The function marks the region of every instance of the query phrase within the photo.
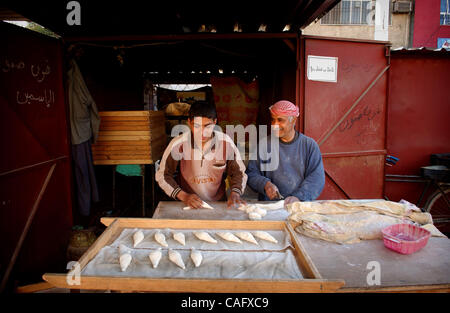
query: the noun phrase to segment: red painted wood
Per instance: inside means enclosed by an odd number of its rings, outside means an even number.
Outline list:
[[[43,195],[10,277],[10,281],[38,280],[43,273],[51,269],[60,270],[65,264],[65,252],[72,223],[70,151],[68,133],[67,110],[64,99],[62,50],[60,41],[3,22],[0,26],[0,36],[7,45],[3,45],[0,54],[0,150],[0,234],[5,243],[0,256],[0,275],[2,279],[35,201],[50,167],[56,163],[55,170]]]
[[[354,198],[381,198],[383,197],[386,114],[386,97],[387,75],[385,72],[381,77],[365,95],[349,114],[319,147],[323,155],[325,168],[330,177],[327,177],[325,187],[319,199],[336,199],[349,197]],[[304,110],[304,133],[313,138],[319,143],[326,138],[328,134],[375,79],[387,67],[387,59],[385,55],[385,43],[380,43],[333,40],[308,37],[305,39],[305,65],[307,66],[308,55],[338,57],[338,75],[337,82],[323,82],[308,80],[306,71],[304,75],[305,83]],[[367,151],[372,151],[368,156]]]

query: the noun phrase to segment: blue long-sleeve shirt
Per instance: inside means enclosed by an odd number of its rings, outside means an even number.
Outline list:
[[[297,132],[294,138],[290,143],[285,143],[279,140],[279,159],[278,166],[273,170],[265,170],[268,162],[272,161],[270,145],[270,135],[268,138],[267,151],[259,151],[257,160],[250,160],[246,172],[248,176],[247,184],[255,191],[259,193],[259,201],[265,201],[269,200],[264,189],[265,184],[270,181],[278,187],[280,193],[283,197],[294,196],[303,201],[309,201],[314,200],[319,196],[323,189],[325,182],[325,176],[321,153],[318,144],[311,138]]]

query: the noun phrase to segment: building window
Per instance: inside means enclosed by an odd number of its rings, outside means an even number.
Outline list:
[[[450,8],[449,3],[450,5],[450,0],[441,0],[440,13],[440,25],[450,25]]]
[[[370,0],[342,0],[329,12],[321,19],[321,24],[326,25],[373,25],[375,16],[375,5],[376,1]],[[389,13],[389,25],[391,25],[392,1],[390,0]]]

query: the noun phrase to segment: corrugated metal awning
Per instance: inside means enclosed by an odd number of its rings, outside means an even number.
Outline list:
[[[400,47],[395,49],[391,49],[391,53],[394,55],[433,55],[446,56],[450,56],[450,49],[444,48],[429,48],[425,47],[415,48],[410,48]]]

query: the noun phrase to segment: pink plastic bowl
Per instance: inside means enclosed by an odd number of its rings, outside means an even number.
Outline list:
[[[384,245],[388,248],[402,254],[411,254],[423,248],[427,243],[431,235],[429,231],[423,228],[414,225],[408,224],[395,224],[382,229]]]

